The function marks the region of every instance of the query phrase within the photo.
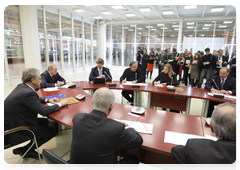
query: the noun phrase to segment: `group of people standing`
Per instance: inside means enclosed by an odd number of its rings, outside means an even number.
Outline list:
[[[147,53],[147,49],[143,47],[143,50],[138,53],[137,58],[138,66],[141,70],[144,82],[150,73],[150,80],[152,77],[153,69],[155,61],[158,66],[159,73],[164,71],[165,64],[170,64],[174,73],[178,76],[178,83],[182,82],[186,87],[188,84],[192,87],[196,87],[201,88],[204,77],[207,83],[211,77],[219,74],[219,70],[223,67],[229,67],[230,71],[230,76],[236,78],[236,50],[233,54],[229,61],[229,56],[223,56],[223,50],[219,49],[217,52],[215,49],[213,54],[210,53],[210,49],[208,48],[205,49],[205,55],[203,51],[199,51],[193,55],[192,52],[185,49],[183,53],[177,53],[177,49],[173,49],[172,53],[167,49],[159,51],[159,49],[156,51],[151,51],[149,56]]]

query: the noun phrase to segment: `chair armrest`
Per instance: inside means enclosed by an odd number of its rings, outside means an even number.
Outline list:
[[[27,126],[21,126],[14,128],[4,131],[4,135],[5,135],[16,132],[22,130],[27,130],[31,129]]]

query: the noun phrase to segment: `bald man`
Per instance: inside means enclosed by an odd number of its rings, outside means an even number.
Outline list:
[[[61,77],[57,71],[57,66],[53,64],[51,64],[50,66],[49,64],[48,70],[47,70],[41,74],[41,78],[42,82],[41,86],[42,88],[51,87],[56,87],[64,85],[66,83],[65,79]]]
[[[229,75],[229,69],[226,67],[222,67],[224,68],[221,68],[218,76],[214,76],[206,83],[205,88],[206,89],[215,93],[226,94],[236,94],[236,79],[230,76]],[[214,105],[220,104],[217,102],[210,101],[209,106],[208,113],[207,117],[211,117],[213,109],[214,109]],[[215,80],[215,84],[214,82]]]

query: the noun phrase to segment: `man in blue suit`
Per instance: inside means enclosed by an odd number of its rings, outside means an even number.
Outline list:
[[[41,86],[42,88],[51,87],[56,87],[61,86],[65,84],[66,84],[66,82],[64,78],[60,76],[58,72],[57,71],[57,66],[53,64],[51,64],[50,66],[49,64],[48,70],[47,70],[41,74],[41,79],[42,83]]]
[[[101,58],[99,58],[96,60],[97,66],[93,68],[92,68],[91,72],[89,76],[89,81],[91,81],[95,78],[105,78],[105,81],[112,81],[112,77],[110,72],[108,68],[104,67],[103,68],[104,62],[105,61]]]

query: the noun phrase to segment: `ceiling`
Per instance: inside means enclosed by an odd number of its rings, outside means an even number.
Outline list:
[[[236,16],[236,10],[234,6],[228,5],[196,5],[196,9],[185,9],[185,5],[121,5],[123,9],[115,9],[110,5],[98,5],[94,6],[78,5],[45,5],[48,7],[56,9],[59,9],[63,11],[69,12],[75,15],[93,20],[95,20],[96,15],[107,22],[112,21],[110,22],[119,21],[144,20],[159,19],[177,18],[184,17],[182,18],[191,17],[211,17],[216,16],[214,17],[224,16],[222,17],[231,16]],[[224,9],[219,12],[211,12],[211,8],[221,7]],[[148,12],[141,12],[140,9],[142,8],[147,8],[151,10]],[[172,14],[168,15],[164,15],[164,11],[172,11]],[[80,13],[75,11],[75,9],[80,9],[85,11]],[[111,14],[106,15],[101,12],[110,12]],[[136,16],[131,17],[127,16],[127,14],[132,14]]]

